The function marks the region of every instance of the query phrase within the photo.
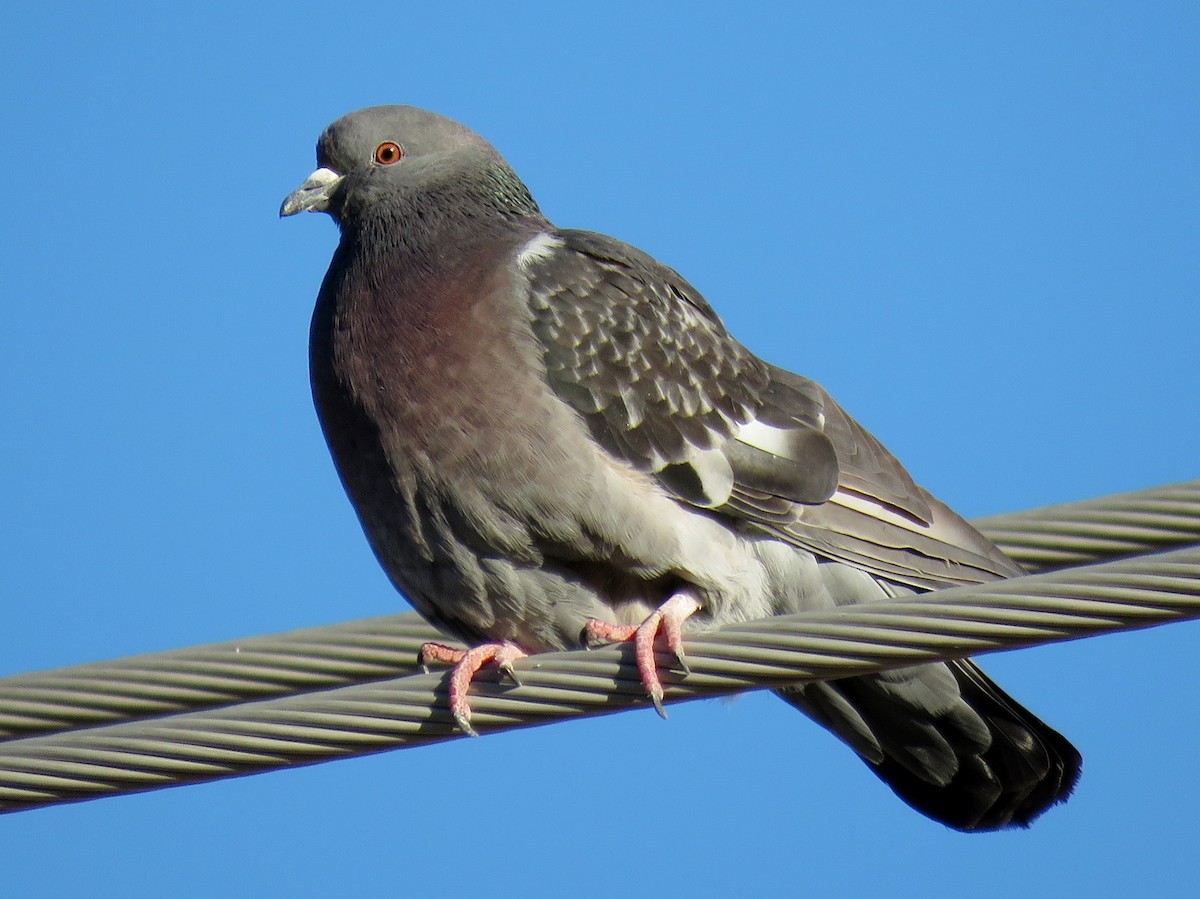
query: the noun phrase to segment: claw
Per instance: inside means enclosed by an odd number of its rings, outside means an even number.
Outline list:
[[[677,664],[686,674],[690,674],[690,668],[687,662],[682,642],[682,622],[699,609],[699,603],[687,594],[678,594],[672,598],[657,611],[662,614],[661,629],[668,647],[675,659]]]
[[[502,676],[506,678],[515,686],[523,686],[513,664],[515,660],[525,657],[525,653],[510,643],[505,643],[500,646],[495,655],[494,659]]]
[[[663,703],[664,693],[655,658],[655,642],[660,630],[670,651],[685,674],[690,674],[682,643],[682,623],[700,608],[700,603],[690,593],[682,592],[674,595],[636,627],[613,625],[593,619],[584,628],[584,645],[602,640],[615,641],[634,640],[635,656],[642,682],[658,714],[665,719],[667,715]]]
[[[681,648],[673,653],[678,667],[682,670],[685,675],[691,674],[691,670],[684,653]]]
[[[490,661],[496,662],[501,672],[519,686],[520,682],[513,667],[513,662],[528,655],[512,642],[482,644],[466,651],[435,643],[426,643],[420,649],[418,659],[423,669],[428,671],[427,663],[431,660],[453,664],[449,686],[449,706],[456,723],[463,732],[471,736],[479,736],[470,723],[471,715],[468,692],[471,682],[480,669]]]

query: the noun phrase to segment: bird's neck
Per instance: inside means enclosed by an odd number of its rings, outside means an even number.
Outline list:
[[[512,220],[497,216],[478,219],[444,217],[427,210],[425,215],[358,222],[356,229],[345,229],[314,315],[314,333],[331,342],[326,351],[343,366],[341,377],[365,361],[416,377],[435,360],[457,353],[467,342],[466,331],[479,328],[488,316],[477,307],[503,295],[504,280],[515,275],[508,264],[533,235],[550,226],[541,216]],[[366,368],[354,376],[356,393],[366,389]],[[486,342],[489,338],[485,328],[474,339]]]
[[[525,235],[526,239],[549,225],[524,184],[504,164],[494,161],[489,165],[462,173],[445,172],[421,178],[409,184],[395,185],[386,195],[365,190],[346,197],[338,214],[343,239],[339,252],[375,271],[399,266],[414,271],[436,267],[453,268],[470,260],[488,247],[501,245]]]
[[[431,313],[451,299],[445,295],[474,273],[504,266],[504,259],[548,226],[544,219],[440,219],[435,214],[391,220],[381,219],[362,223],[354,232],[344,232],[331,270],[339,270],[349,289],[341,292],[342,300],[357,306],[357,310],[342,308],[341,315],[389,316],[387,309],[403,296],[408,306],[402,313],[411,323],[420,318],[423,310],[412,306],[428,306]]]

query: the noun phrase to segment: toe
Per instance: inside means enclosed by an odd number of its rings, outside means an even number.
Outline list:
[[[638,627],[612,624],[598,619],[589,619],[582,632],[582,641],[585,648],[590,648],[614,642],[623,642],[634,638]]]

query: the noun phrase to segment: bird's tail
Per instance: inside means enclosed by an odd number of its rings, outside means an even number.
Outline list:
[[[934,820],[961,831],[985,831],[1028,825],[1044,811],[1069,797],[1081,772],[1082,758],[1072,744],[1008,696],[973,663],[967,660],[928,665],[781,690],[777,694],[849,744],[884,782],[906,803]]]

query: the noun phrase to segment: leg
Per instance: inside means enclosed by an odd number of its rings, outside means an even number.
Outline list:
[[[513,668],[513,662],[528,655],[512,642],[483,644],[465,651],[434,643],[426,643],[421,647],[418,657],[423,669],[428,670],[427,663],[433,660],[454,665],[449,686],[449,702],[450,710],[460,728],[470,736],[479,736],[470,723],[471,713],[468,696],[470,684],[480,669],[490,661],[494,661],[502,673],[519,685],[519,681]]]
[[[584,642],[621,641],[633,640],[638,668],[644,686],[660,716],[667,718],[662,702],[663,690],[654,656],[656,636],[661,632],[669,649],[685,673],[689,672],[682,645],[682,623],[700,608],[700,602],[689,592],[681,592],[674,595],[636,627],[614,625],[592,619],[584,629]]]

